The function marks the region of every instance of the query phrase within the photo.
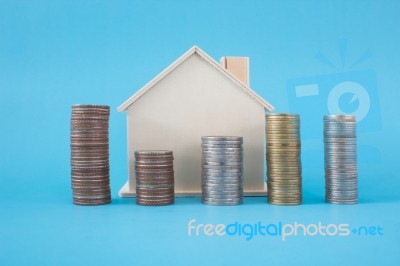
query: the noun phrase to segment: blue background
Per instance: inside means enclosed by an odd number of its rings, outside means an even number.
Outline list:
[[[313,264],[338,265],[400,265],[400,209],[398,156],[400,127],[398,105],[400,82],[400,1],[80,1],[0,1],[0,8],[0,265],[100,265],[173,263],[177,265],[200,264],[284,264],[309,265]],[[303,140],[302,147],[304,205],[286,208],[268,205],[265,198],[246,198],[244,205],[232,207],[213,207],[202,205],[199,198],[177,198],[175,206],[148,208],[135,205],[134,199],[118,199],[117,192],[127,179],[126,132],[125,115],[117,112],[115,108],[188,49],[196,44],[216,59],[225,55],[245,55],[251,57],[251,86],[281,112],[297,109],[299,113],[322,112],[311,105],[298,105],[288,100],[287,81],[299,78],[341,73],[365,51],[371,51],[371,56],[352,70],[373,69],[376,74],[376,101],[381,106],[373,115],[380,127],[358,134],[359,144],[371,147],[372,153],[359,153],[360,205],[338,206],[324,203],[324,182],[321,120],[304,130],[320,130],[321,136]],[[110,143],[113,202],[109,205],[94,207],[75,207],[71,201],[69,154],[69,128],[70,108],[73,103],[107,104],[111,106]],[[240,237],[187,237],[187,222],[193,218],[202,223],[258,222],[347,223],[354,225],[381,225],[384,229],[384,236],[324,237],[298,237],[282,241],[276,238],[258,237],[248,241]],[[345,64],[339,49],[343,39],[348,42]],[[336,68],[323,63],[316,58],[322,53],[329,58]]]

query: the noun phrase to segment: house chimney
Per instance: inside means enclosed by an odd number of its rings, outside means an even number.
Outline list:
[[[243,83],[248,86],[249,86],[249,58],[247,57],[222,57],[220,60],[221,65]]]

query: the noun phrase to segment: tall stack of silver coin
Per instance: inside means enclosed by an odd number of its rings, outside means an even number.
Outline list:
[[[135,164],[136,186],[136,203],[140,205],[149,206],[155,206],[168,205],[174,203],[175,194],[174,191],[174,183],[173,152],[164,150],[143,150],[135,152]]]
[[[97,205],[106,204],[111,202],[110,180],[109,171],[109,140],[108,135],[110,110],[109,106],[101,105],[72,105],[70,136],[71,146],[71,179],[73,194],[73,203],[79,205]]]
[[[355,116],[347,115],[329,115],[324,117],[324,135],[325,161],[326,201],[330,203],[341,204],[355,204],[358,200],[358,187],[357,164],[356,126],[356,120]]]
[[[281,205],[297,205],[302,203],[302,187],[301,164],[300,120],[299,115],[293,114],[266,114],[266,137],[267,143],[266,147],[267,169],[267,184],[268,202],[272,204]]]
[[[202,140],[202,203],[210,205],[236,205],[242,203],[243,199],[243,137],[221,136],[204,136]]]

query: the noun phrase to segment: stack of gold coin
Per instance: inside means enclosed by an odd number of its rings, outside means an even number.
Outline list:
[[[297,205],[302,203],[302,188],[301,165],[300,119],[299,115],[293,114],[266,114],[266,136],[267,144],[266,148],[267,170],[268,203],[280,205]]]

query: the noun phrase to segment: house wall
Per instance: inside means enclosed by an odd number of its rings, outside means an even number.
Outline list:
[[[142,149],[165,149],[174,151],[175,188],[178,195],[183,191],[187,194],[198,194],[201,190],[201,137],[208,135],[244,136],[244,191],[262,191],[264,187],[264,112],[264,108],[222,73],[195,53],[127,109],[128,132],[129,185],[131,191],[135,191],[134,163],[134,151]]]

